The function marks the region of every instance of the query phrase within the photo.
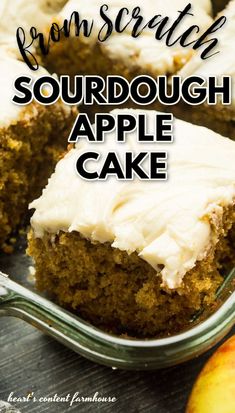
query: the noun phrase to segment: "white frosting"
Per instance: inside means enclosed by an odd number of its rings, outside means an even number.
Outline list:
[[[25,109],[25,106],[21,106],[17,105],[12,102],[12,98],[15,92],[14,87],[14,83],[16,79],[20,76],[27,75],[33,77],[39,77],[43,75],[48,75],[48,73],[45,69],[41,68],[36,72],[31,71],[25,63],[18,60],[9,54],[7,54],[4,52],[0,51],[0,109],[1,107],[0,116],[0,127],[6,127],[12,123],[16,123],[22,113]]]
[[[0,46],[8,48],[17,51],[16,34],[17,27],[23,27],[27,31],[34,25],[38,30],[42,30],[53,21],[53,17],[63,6],[66,2],[66,0],[0,0]]]
[[[183,64],[191,55],[193,50],[184,48],[180,46],[167,47],[163,42],[159,41],[154,38],[154,30],[147,29],[136,39],[130,36],[130,26],[121,34],[114,33],[111,37],[100,45],[104,51],[111,59],[124,61],[126,66],[133,67],[141,67],[143,71],[145,68],[152,74],[158,75],[175,72],[179,66],[179,59]],[[161,14],[163,17],[168,16],[174,21],[178,16],[178,11],[183,9],[189,2],[186,0],[144,0],[146,1],[130,0],[128,2],[121,0],[107,0],[105,2],[110,8],[107,14],[114,20],[115,16],[122,7],[126,7],[130,10],[139,5],[142,13],[146,22],[157,14]],[[92,0],[88,1],[78,0],[69,0],[59,14],[59,19],[69,19],[73,11],[77,10],[82,18],[95,21],[92,33],[89,38],[84,38],[84,41],[94,44],[97,39],[97,34],[105,22],[101,20],[99,12],[100,6],[105,3],[101,0]],[[188,28],[191,24],[197,24],[203,29],[207,28],[213,21],[209,15],[211,11],[211,0],[192,0],[194,16],[187,16],[185,22],[180,24],[180,28],[177,32],[179,35],[183,33],[184,28]],[[125,22],[127,23],[131,17],[126,17]],[[175,33],[175,38],[179,37]]]
[[[21,0],[1,0],[0,5],[0,46],[15,53],[19,56],[18,47],[16,41],[16,30],[19,26],[24,28],[29,43],[30,41],[29,30],[33,25],[40,31],[44,31],[52,24],[54,20],[70,18],[71,13],[77,9],[82,17],[90,20],[94,19],[94,28],[92,36],[85,40],[94,43],[97,38],[97,33],[104,23],[99,16],[99,7],[105,3],[101,0],[91,0],[87,1],[77,0],[39,0],[35,1]],[[122,59],[128,67],[145,67],[155,75],[175,72],[179,66],[179,60],[183,65],[191,55],[191,49],[185,49],[180,46],[168,47],[161,42],[154,39],[154,33],[146,29],[139,39],[131,38],[129,28],[122,34],[114,35],[102,44],[102,48],[113,60]],[[120,8],[127,7],[131,9],[139,5],[144,15],[146,21],[151,18],[156,14],[160,14],[175,19],[178,15],[178,11],[183,9],[188,4],[188,0],[158,0],[154,1],[150,0],[141,1],[131,0],[127,2],[123,0],[108,0],[104,2],[110,6],[109,15],[115,17]],[[209,15],[211,12],[211,0],[191,0],[195,17],[188,16],[184,24],[180,25],[179,35],[190,24],[199,24],[203,30],[210,25],[212,21]],[[31,47],[32,52],[35,52],[33,45]]]
[[[212,57],[206,60],[202,60],[197,54],[187,63],[179,73],[182,77],[186,77],[192,75],[192,74],[202,76],[206,78],[209,76],[217,76],[218,80],[222,75],[228,75],[232,77],[232,107],[234,110],[235,104],[235,55],[234,50],[235,28],[235,0],[234,0],[229,3],[226,9],[221,12],[219,16],[224,14],[227,18],[227,21],[221,30],[216,33],[216,37],[219,41],[219,48],[220,52]]]
[[[63,231],[77,231],[92,241],[109,242],[115,247],[130,253],[137,251],[140,257],[157,270],[159,265],[163,265],[162,276],[163,284],[171,288],[179,287],[186,272],[195,266],[196,261],[204,258],[208,251],[210,244],[211,230],[209,215],[213,212],[221,213],[223,207],[231,204],[235,196],[235,142],[224,138],[210,130],[175,119],[174,128],[174,144],[141,144],[137,142],[136,132],[130,133],[125,144],[117,144],[114,132],[109,134],[104,144],[89,144],[83,140],[58,163],[55,172],[50,179],[40,198],[31,203],[30,208],[36,209],[31,221],[36,237],[42,237],[45,231],[54,234]],[[80,154],[88,149],[100,152],[104,160],[106,152],[115,151],[121,159],[126,151],[138,153],[142,151],[167,150],[169,155],[169,179],[165,181],[118,181],[113,177],[105,181],[84,181],[76,173],[76,162]],[[154,131],[156,111],[146,111],[148,118],[149,132]],[[120,111],[116,110],[112,112],[115,116],[118,112],[139,113],[128,109]],[[97,170],[92,161],[85,166]]]

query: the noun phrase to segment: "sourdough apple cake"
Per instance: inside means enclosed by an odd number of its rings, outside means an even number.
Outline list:
[[[23,27],[26,32],[29,31],[32,26],[36,27],[38,31],[43,30],[46,26],[51,24],[55,14],[59,12],[66,2],[66,0],[38,0],[34,1],[24,0],[0,0],[0,47],[10,50],[17,54],[16,31],[18,27]]]
[[[129,181],[119,181],[111,175],[106,181],[85,181],[78,176],[75,165],[80,154],[93,146],[82,140],[60,160],[41,197],[31,203],[30,208],[35,210],[31,221],[32,229],[29,235],[29,253],[35,260],[37,286],[41,290],[47,291],[59,304],[81,316],[95,325],[115,334],[127,334],[134,337],[153,337],[171,334],[187,328],[197,310],[214,308],[216,289],[222,284],[224,273],[234,265],[235,227],[235,142],[208,129],[175,119],[174,128],[174,143],[159,145],[169,154],[169,176],[167,181],[143,181],[136,179]],[[136,131],[129,134],[124,145],[116,142],[115,133],[111,132],[103,144],[95,143],[95,149],[104,156],[112,150],[122,159],[125,150],[140,153],[144,146],[137,142]],[[150,131],[154,129],[155,111],[146,111]],[[139,113],[133,110],[114,110],[113,115],[121,113]],[[143,149],[150,151],[157,147],[147,143]],[[88,162],[86,168],[93,171],[96,163]]]
[[[131,37],[131,33],[135,22],[127,26],[131,16],[126,16],[123,23],[125,30],[121,33],[113,32],[111,36],[103,42],[99,40],[98,35],[101,28],[105,25],[105,21],[100,18],[100,7],[105,3],[109,8],[107,15],[114,21],[120,9],[126,7],[131,11],[139,5],[145,23],[156,15],[169,16],[172,23],[189,2],[185,0],[174,1],[170,0],[158,0],[154,1],[150,0],[141,1],[131,0],[127,2],[123,0],[109,0],[105,2],[98,0],[93,0],[88,2],[79,0],[69,0],[56,16],[54,20],[62,27],[65,19],[69,21],[74,10],[79,12],[80,22],[84,19],[89,21],[89,29],[93,20],[92,30],[90,36],[84,36],[82,23],[79,36],[76,36],[77,29],[71,25],[70,37],[64,37],[57,43],[52,43],[50,51],[44,62],[49,71],[72,76],[79,74],[98,74],[104,77],[113,74],[121,75],[129,80],[138,75],[148,74],[154,76],[174,73],[178,70],[188,61],[192,54],[192,50],[178,46],[167,47],[163,41],[157,41],[151,29],[144,29],[138,38]],[[212,10],[211,0],[191,0],[194,16],[188,15],[186,19],[181,22],[180,33],[176,32],[175,36],[182,34],[191,24],[198,24],[202,30],[208,28],[212,22],[211,14]],[[46,39],[48,36],[48,27],[45,31]],[[103,35],[108,28],[103,27]]]
[[[211,58],[203,61],[197,54],[191,58],[185,66],[185,67],[180,70],[179,75],[183,78],[193,75],[199,75],[206,79],[209,76],[216,76],[218,80],[218,84],[220,84],[220,80],[223,75],[227,75],[231,77],[232,87],[232,100],[230,105],[225,105],[219,104],[210,106],[205,104],[203,105],[190,107],[182,103],[171,109],[176,116],[191,122],[208,127],[224,135],[235,139],[235,54],[233,53],[234,41],[235,13],[235,1],[233,0],[228,3],[226,8],[219,14],[227,17],[226,23],[220,32],[218,32],[217,37],[219,41],[219,52]]]
[[[13,86],[15,79],[19,76],[25,74],[33,76],[38,76],[48,74],[46,70],[41,68],[36,74],[31,72],[24,63],[7,53],[0,51],[0,105],[1,109],[0,116],[0,165],[1,169],[0,182],[0,249],[5,247],[5,243],[12,231],[16,229],[25,215],[29,201],[40,194],[41,188],[46,184],[48,176],[52,172],[59,155],[67,147],[67,132],[72,125],[75,117],[74,110],[59,102],[52,107],[41,106],[37,103],[32,103],[27,106],[18,106],[12,103],[11,99],[14,93]]]

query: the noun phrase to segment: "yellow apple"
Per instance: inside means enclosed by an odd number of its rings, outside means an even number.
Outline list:
[[[220,347],[209,360],[206,364],[198,377],[194,386],[186,409],[186,413],[235,413],[235,336],[233,336]]]

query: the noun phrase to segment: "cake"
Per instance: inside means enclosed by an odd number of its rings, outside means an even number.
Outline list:
[[[213,8],[215,13],[217,13],[223,9],[225,9],[223,8],[227,5],[228,1],[229,0],[214,0],[213,3]]]
[[[17,54],[16,31],[18,27],[23,27],[26,32],[34,25],[39,31],[44,29],[48,25],[52,23],[52,19],[55,14],[59,12],[66,2],[66,0],[38,0],[34,1],[22,0],[1,0],[0,5],[0,45],[1,49],[5,48]]]
[[[133,27],[134,23],[121,33],[113,33],[110,38],[102,42],[98,40],[98,32],[105,23],[100,17],[100,6],[104,4],[101,0],[93,0],[88,2],[76,0],[69,0],[55,18],[61,28],[65,19],[69,20],[74,10],[79,12],[80,20],[86,19],[90,22],[95,20],[90,37],[85,37],[81,31],[79,37],[75,36],[75,28],[71,28],[70,37],[63,38],[57,43],[52,43],[49,53],[43,62],[51,72],[73,76],[79,74],[97,74],[103,76],[114,74],[122,75],[129,80],[138,75],[148,74],[155,77],[159,75],[168,75],[174,73],[185,64],[192,54],[192,50],[178,46],[167,47],[163,41],[157,41],[154,37],[154,33],[149,29],[144,29],[139,38],[133,38],[130,32]],[[179,16],[178,11],[183,9],[189,3],[185,0],[163,0],[138,2],[134,0],[126,2],[122,0],[110,0],[105,3],[109,8],[107,15],[114,19],[121,8],[127,7],[131,12],[135,7],[139,6],[146,22],[156,15],[169,16],[172,22]],[[186,21],[181,22],[180,30],[196,23],[204,30],[212,23],[211,12],[211,2],[207,0],[191,1],[194,16],[187,16]]]
[[[235,139],[235,57],[233,50],[235,15],[235,1],[232,0],[220,14],[227,17],[227,21],[223,28],[216,36],[218,38],[220,47],[219,46],[220,52],[209,59],[203,60],[197,55],[193,56],[179,72],[179,75],[183,78],[193,75],[198,75],[206,78],[209,76],[216,76],[218,80],[224,75],[231,76],[232,84],[232,100],[231,105],[224,105],[220,104],[209,106],[205,104],[198,106],[189,107],[182,103],[171,109],[175,115],[187,121],[208,127],[226,136]]]
[[[12,103],[11,99],[14,93],[13,86],[15,80],[19,75],[41,76],[49,73],[41,67],[37,72],[32,73],[23,62],[17,60],[13,55],[0,50],[0,105],[1,109],[0,116],[0,164],[1,168],[0,185],[0,249],[5,248],[5,242],[22,221],[26,214],[29,201],[40,193],[54,167],[59,155],[67,147],[67,134],[72,126],[75,115],[75,109],[67,107],[59,101],[53,106],[42,106],[34,102],[24,107]]]
[[[209,311],[214,308],[216,293],[226,272],[234,266],[235,180],[235,142],[208,129],[175,119],[174,126],[174,143],[159,145],[168,152],[169,164],[169,177],[167,181],[143,181],[136,179],[129,181],[119,181],[113,176],[104,181],[87,182],[78,176],[75,166],[79,156],[83,151],[92,149],[92,144],[82,140],[60,160],[40,198],[31,203],[30,208],[35,210],[31,220],[28,251],[35,261],[37,288],[46,292],[61,305],[79,315],[94,325],[113,333],[135,337],[148,338],[172,334],[190,327],[194,314],[203,309]],[[140,152],[144,147],[136,140],[136,131],[129,134],[125,146],[115,141],[115,132],[110,132],[104,143],[94,143],[93,147],[104,157],[110,151],[115,151],[121,159],[124,151]],[[157,112],[146,111],[150,131]],[[121,113],[138,114],[135,110],[123,110],[112,111],[114,117]],[[144,145],[145,150],[152,151],[157,148],[153,143]],[[88,163],[86,169],[95,167],[93,162]]]

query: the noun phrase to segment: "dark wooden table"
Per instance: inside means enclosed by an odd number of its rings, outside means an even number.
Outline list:
[[[150,413],[179,413],[184,412],[187,399],[193,383],[204,363],[209,358],[210,352],[195,360],[176,367],[154,372],[132,372],[115,370],[94,364],[76,354],[22,322],[14,319],[7,318],[0,320],[1,335],[0,342],[1,348],[0,371],[0,398],[6,401],[12,391],[18,396],[26,395],[30,392],[34,392],[36,397],[57,395],[62,396],[79,392],[80,396],[93,396],[96,391],[101,396],[115,396],[118,400],[113,404],[103,404],[81,403],[74,405],[70,408],[69,404],[59,403],[42,403],[36,402],[14,403],[21,411],[30,413],[39,412],[61,413],[66,412],[96,412],[96,411],[121,413],[125,412],[132,413],[143,412]]]
[[[205,362],[210,357],[211,351],[197,359],[179,366],[159,371],[147,372],[135,372],[115,370],[92,363],[74,353],[52,339],[46,336],[21,320],[6,317],[0,319],[0,400],[7,400],[12,391],[15,397],[27,396],[32,391],[37,400],[41,397],[73,395],[78,391],[80,396],[92,396],[97,392],[102,396],[116,397],[117,401],[113,403],[102,404],[84,403],[77,403],[70,407],[68,403],[42,403],[35,401],[13,403],[22,413],[47,412],[53,413],[74,412],[97,412],[95,411],[122,413],[126,411],[130,413],[144,412],[157,413],[183,413],[191,389],[197,375]],[[0,255],[0,268],[18,282],[24,279],[26,269],[30,263],[24,253],[25,243],[21,241],[15,253],[10,256]]]

